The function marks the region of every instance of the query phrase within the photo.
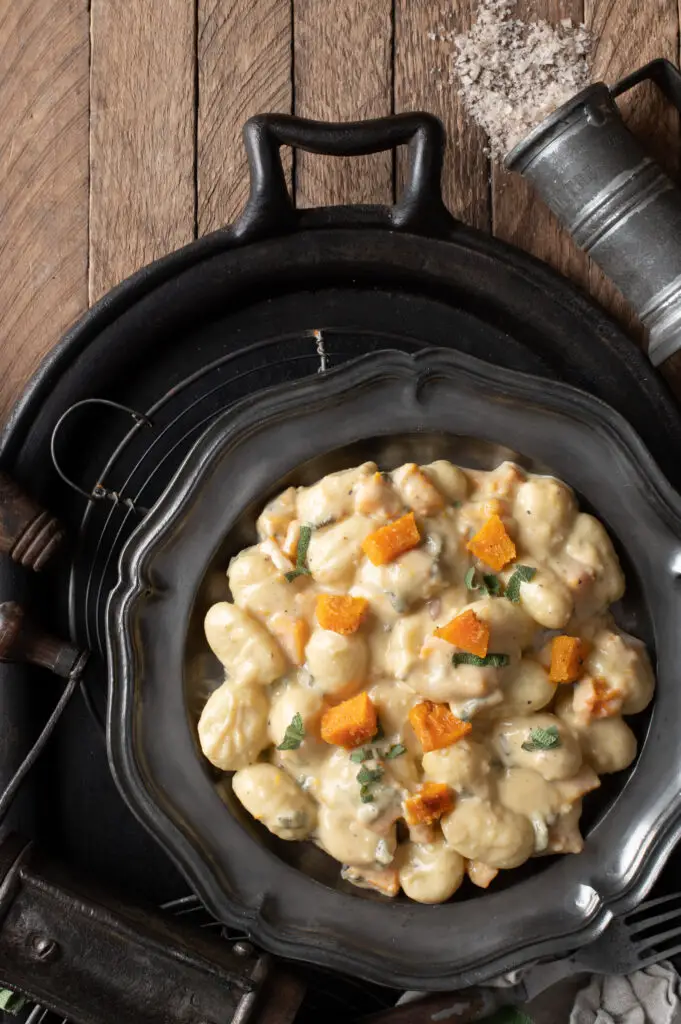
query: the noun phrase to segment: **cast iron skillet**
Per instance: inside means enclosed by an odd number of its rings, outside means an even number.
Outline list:
[[[681,696],[677,678],[681,654],[679,575],[681,571],[681,500],[665,480],[632,428],[606,404],[567,386],[500,369],[463,354],[434,350],[412,356],[392,351],[377,352],[331,371],[259,393],[225,412],[199,440],[156,505],[127,543],[120,560],[120,581],[111,596],[107,614],[110,675],[109,756],[116,781],[133,811],[162,843],[215,916],[248,929],[257,941],[277,954],[306,959],[399,987],[446,988],[478,982],[537,957],[562,954],[598,935],[613,914],[627,910],[648,891],[680,831],[681,732],[662,725],[680,720]],[[231,555],[254,539],[254,518],[264,502],[286,484],[310,482],[325,473],[372,457],[386,470],[404,461],[445,457],[471,465],[494,465],[511,451],[530,469],[549,471],[566,480],[607,525],[624,558],[629,593],[619,621],[657,649],[658,688],[654,712],[634,771],[615,779],[592,820],[583,854],[532,863],[527,872],[508,872],[507,887],[476,896],[464,891],[447,905],[428,907],[360,892],[338,881],[338,866],[310,844],[286,844],[271,837],[236,806],[227,776],[213,774],[198,749],[194,727],[203,701],[221,675],[203,637],[202,618],[210,602],[228,595],[224,573]]]

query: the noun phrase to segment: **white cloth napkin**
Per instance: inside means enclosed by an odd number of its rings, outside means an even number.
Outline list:
[[[681,1024],[681,979],[671,963],[665,961],[625,977],[617,976],[593,976],[587,986],[578,993],[569,1020],[571,1024]]]

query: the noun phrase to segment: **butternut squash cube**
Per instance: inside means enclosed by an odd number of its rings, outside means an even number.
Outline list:
[[[501,571],[507,564],[516,558],[516,548],[514,543],[507,532],[503,522],[499,516],[494,513],[467,544],[467,549],[481,561],[497,572]]]
[[[425,753],[452,745],[471,732],[472,726],[470,722],[465,722],[455,716],[447,705],[435,703],[431,701],[424,701],[412,707],[408,717],[416,735]]]
[[[325,711],[321,720],[321,739],[328,743],[350,749],[365,743],[375,735],[378,725],[376,709],[367,693],[363,691],[355,696]]]
[[[418,792],[405,800],[404,805],[406,822],[410,825],[431,824],[454,807],[454,795],[449,786],[443,783],[431,782],[425,782]]]
[[[369,559],[374,565],[383,565],[393,561],[402,554],[416,547],[421,541],[420,535],[413,512],[409,513],[369,534],[362,543],[362,549]]]
[[[564,635],[553,638],[551,648],[551,661],[549,675],[550,681],[556,683],[571,683],[580,678],[584,670],[584,662],[588,654],[588,645],[580,638]]]
[[[357,631],[366,613],[368,606],[368,602],[365,598],[322,593],[318,596],[316,604],[316,615],[319,625],[324,629],[332,631],[342,635],[348,635]]]
[[[489,625],[479,619],[471,609],[467,609],[443,626],[435,629],[434,634],[440,638],[464,651],[483,658],[487,655],[490,633]]]

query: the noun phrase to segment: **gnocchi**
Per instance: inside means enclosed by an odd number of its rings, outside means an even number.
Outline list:
[[[373,462],[326,476],[310,486],[288,488],[266,504],[256,523],[258,542],[235,556],[226,573],[232,599],[212,605],[205,618],[205,639],[224,669],[225,681],[209,696],[196,726],[203,755],[220,771],[233,772],[232,789],[243,808],[282,841],[311,841],[339,863],[343,880],[393,898],[400,891],[416,902],[431,904],[449,900],[464,882],[486,888],[498,874],[546,853],[578,853],[584,845],[579,826],[583,798],[600,785],[599,775],[625,769],[636,756],[636,738],[622,716],[640,713],[652,699],[655,680],[644,644],[615,627],[608,607],[623,594],[624,578],[610,538],[600,521],[580,510],[573,492],[562,482],[503,461],[492,471],[469,470],[443,460],[420,466],[410,462],[385,473]],[[361,608],[353,621],[324,611],[342,605]],[[560,651],[581,651],[560,671]]]

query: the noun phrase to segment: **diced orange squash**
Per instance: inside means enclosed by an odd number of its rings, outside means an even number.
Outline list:
[[[408,716],[411,724],[424,752],[428,752],[449,746],[457,742],[472,731],[472,726],[470,722],[465,722],[455,716],[446,704],[438,704],[431,701],[423,701],[412,708]]]
[[[578,637],[563,635],[553,638],[551,648],[551,661],[549,675],[550,681],[556,683],[571,683],[580,678],[584,670],[584,662],[588,654],[588,645]]]
[[[472,860],[466,860],[466,869],[468,876],[473,884],[481,888],[487,888],[500,871],[480,861]]]
[[[301,666],[305,659],[305,648],[310,635],[310,629],[305,619],[295,617],[283,612],[279,612],[272,616],[269,625],[271,631],[276,637],[290,661],[295,665]]]
[[[474,611],[467,609],[443,626],[435,629],[434,634],[438,637],[466,652],[470,653],[482,658],[486,656],[488,649],[490,633],[489,625],[478,618]]]
[[[351,749],[365,743],[375,735],[378,725],[376,709],[367,693],[363,691],[355,696],[325,711],[321,720],[321,737],[327,743]]]
[[[496,514],[491,516],[478,532],[468,542],[467,547],[478,559],[497,572],[501,570],[516,557],[516,546],[508,534],[501,518]]]
[[[416,547],[420,542],[420,536],[413,511],[390,523],[381,527],[367,536],[362,544],[363,551],[374,565],[382,565],[393,561],[400,555]]]
[[[317,597],[316,608],[317,621],[322,628],[343,635],[348,635],[357,631],[366,613],[368,606],[368,601],[364,598],[322,593]]]
[[[606,680],[599,678],[594,678],[592,682],[593,694],[586,701],[592,717],[597,718],[604,718],[611,717],[620,712],[623,702],[623,691],[610,687]]]
[[[454,795],[449,786],[443,783],[431,782],[425,782],[417,793],[407,798],[404,802],[405,817],[408,825],[431,824],[454,807]]]
[[[395,897],[400,892],[399,874],[397,868],[387,867],[381,869],[368,867],[359,868],[351,866],[343,867],[341,874],[342,878],[361,888],[371,889],[389,897]]]

